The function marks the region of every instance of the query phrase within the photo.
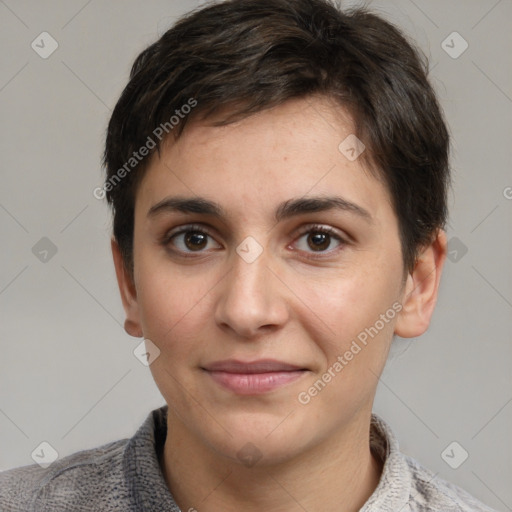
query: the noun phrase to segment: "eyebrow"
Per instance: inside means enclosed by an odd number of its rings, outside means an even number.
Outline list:
[[[278,222],[296,216],[309,213],[317,213],[332,210],[346,211],[354,214],[369,223],[372,223],[373,219],[370,213],[362,207],[341,197],[333,196],[321,196],[317,197],[305,197],[287,200],[279,205],[275,212],[275,220]],[[218,218],[226,217],[223,208],[218,204],[205,198],[197,197],[168,197],[154,205],[149,210],[147,216],[151,218],[166,212],[173,212],[192,213],[212,216]]]

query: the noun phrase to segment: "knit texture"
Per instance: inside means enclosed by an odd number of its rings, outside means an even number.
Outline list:
[[[120,440],[92,449],[78,452],[57,460],[45,469],[36,464],[0,472],[0,512],[181,512],[168,488],[159,464],[167,432],[167,405],[151,412],[143,424],[131,439]],[[388,425],[374,414],[371,421],[370,440],[372,452],[384,462],[383,471],[378,487],[359,512],[495,512],[458,487],[437,477],[413,459],[400,453],[397,441]]]

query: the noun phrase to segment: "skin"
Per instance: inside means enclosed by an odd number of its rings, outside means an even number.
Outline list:
[[[225,127],[213,127],[210,122],[191,122],[178,142],[170,141],[152,160],[136,194],[134,238],[134,278],[126,271],[116,241],[112,241],[114,262],[126,316],[125,328],[129,334],[151,340],[161,351],[149,368],[169,407],[168,432],[162,463],[163,474],[181,510],[206,511],[321,511],[358,511],[377,487],[382,468],[369,449],[369,424],[377,383],[385,364],[393,335],[417,337],[427,329],[435,305],[446,248],[446,235],[440,230],[430,245],[421,249],[414,271],[404,274],[397,221],[386,186],[363,168],[359,158],[351,163],[337,148],[354,129],[348,114],[325,99],[316,97],[288,102]],[[211,362],[228,359],[252,361],[265,357],[307,368],[298,379],[270,392],[257,395],[238,395],[218,385],[203,368]],[[307,391],[350,347],[352,341],[397,303],[403,307],[333,379],[305,405],[298,401],[299,393]],[[275,210],[282,202],[301,197],[339,196],[369,212],[370,220],[351,211],[335,210],[302,213],[276,222]],[[153,206],[169,197],[201,197],[220,204],[225,214],[220,218],[205,214],[165,211],[147,216]],[[178,228],[192,223],[211,235],[199,250],[182,235],[171,238]],[[256,260],[248,264],[235,250],[248,235],[254,238],[264,250]],[[318,235],[318,227],[331,227],[345,242],[327,234],[320,252],[311,239]],[[236,455],[247,443],[260,459],[252,466]]]

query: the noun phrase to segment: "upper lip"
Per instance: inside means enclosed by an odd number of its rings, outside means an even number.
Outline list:
[[[215,371],[242,374],[252,374],[278,372],[293,371],[304,370],[305,368],[291,364],[271,359],[263,359],[250,362],[246,362],[230,359],[231,360],[226,360],[214,362],[203,367],[206,371]]]

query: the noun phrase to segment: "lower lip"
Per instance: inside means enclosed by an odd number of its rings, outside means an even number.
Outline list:
[[[251,395],[260,394],[272,391],[297,380],[306,372],[299,369],[299,371],[290,371],[274,372],[255,374],[240,374],[217,371],[209,371],[207,372],[212,378],[216,382],[222,386],[237,394],[244,395]]]

